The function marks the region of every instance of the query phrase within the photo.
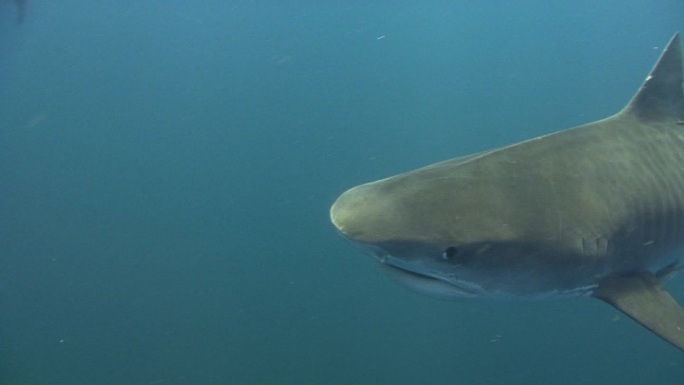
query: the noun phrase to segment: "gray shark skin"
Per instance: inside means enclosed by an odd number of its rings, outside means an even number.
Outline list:
[[[662,280],[676,270],[684,248],[684,97],[682,89],[682,55],[679,34],[675,34],[637,93],[622,111],[605,119],[504,147],[446,161],[353,188],[343,193],[330,208],[331,221],[340,233],[375,256],[381,267],[395,279],[422,293],[444,298],[509,298],[536,299],[581,296],[591,296],[609,303],[678,348],[684,350],[684,311],[661,285]]]

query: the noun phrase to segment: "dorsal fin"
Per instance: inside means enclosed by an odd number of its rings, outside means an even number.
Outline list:
[[[635,115],[642,120],[659,120],[664,118],[673,117],[677,119],[684,119],[684,96],[682,88],[683,77],[682,56],[679,33],[675,33],[652,70],[636,94],[622,112]]]

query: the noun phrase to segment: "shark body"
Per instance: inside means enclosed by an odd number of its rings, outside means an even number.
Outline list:
[[[343,193],[330,209],[332,223],[345,237],[362,246],[375,256],[384,270],[397,280],[420,292],[444,298],[544,298],[591,296],[607,302],[680,349],[684,350],[684,311],[663,287],[660,282],[677,269],[684,247],[684,96],[682,90],[682,55],[679,34],[675,34],[636,94],[622,111],[605,119],[504,147],[442,162],[409,172],[355,187]]]

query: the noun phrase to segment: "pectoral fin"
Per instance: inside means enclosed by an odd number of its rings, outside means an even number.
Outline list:
[[[592,295],[610,304],[659,336],[684,351],[684,310],[662,286],[657,278],[649,273],[640,273],[635,275],[612,277],[602,281]]]

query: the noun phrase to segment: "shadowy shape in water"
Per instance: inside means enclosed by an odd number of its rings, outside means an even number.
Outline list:
[[[17,24],[22,24],[25,18],[25,13],[27,2],[27,0],[15,0],[15,3],[17,7]]]

